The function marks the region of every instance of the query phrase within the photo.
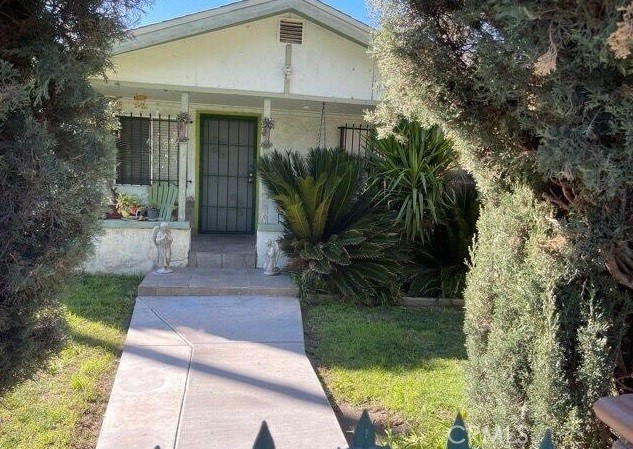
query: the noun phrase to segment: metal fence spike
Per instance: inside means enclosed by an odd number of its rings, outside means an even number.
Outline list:
[[[252,449],[275,449],[275,445],[267,424],[266,421],[263,421]]]
[[[390,449],[390,446],[376,446],[376,435],[367,410],[364,410],[358,423],[355,430],[353,439],[351,449]]]
[[[447,444],[447,449],[469,449],[468,436],[465,424],[461,415],[462,414],[458,414],[451,429],[450,428]]]
[[[364,410],[358,423],[355,430],[351,449],[370,449],[375,447],[375,432],[367,411],[368,410]]]
[[[545,434],[540,444],[539,449],[555,449],[555,448],[552,437],[552,432],[549,428],[548,430],[546,430]]]

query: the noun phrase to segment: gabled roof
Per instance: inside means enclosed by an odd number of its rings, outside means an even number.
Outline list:
[[[367,25],[317,0],[242,0],[228,5],[138,28],[131,30],[132,38],[118,43],[114,48],[114,54],[120,54],[237,25],[272,16],[287,13],[292,13],[314,22],[350,40],[366,47],[369,45],[372,28]]]

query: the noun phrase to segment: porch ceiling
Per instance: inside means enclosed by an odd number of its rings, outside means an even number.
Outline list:
[[[350,99],[288,96],[283,94],[274,93],[246,92],[211,92],[192,88],[189,92],[190,102],[194,104],[262,110],[264,98],[272,98],[272,108],[279,110],[293,110],[305,112],[321,113],[322,102],[326,102],[327,113],[356,115],[375,106],[375,102]],[[116,81],[106,82],[94,79],[93,84],[99,91],[108,96],[116,97],[131,98],[139,94],[146,95],[149,101],[170,102],[180,103],[182,88],[178,89],[161,86],[121,83]]]

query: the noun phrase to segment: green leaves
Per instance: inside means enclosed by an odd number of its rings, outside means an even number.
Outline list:
[[[93,89],[92,82],[110,66],[111,43],[124,35],[125,16],[140,4],[136,1],[97,1],[91,2],[3,2],[1,7],[3,19],[12,26],[3,26],[0,48],[0,214],[0,363],[0,391],[19,380],[22,375],[30,376],[29,353],[36,342],[54,342],[61,334],[56,323],[57,293],[90,252],[94,238],[102,227],[104,184],[114,173],[116,155],[112,130],[115,124],[106,98]]]
[[[434,224],[438,222],[441,210],[448,202],[445,186],[447,174],[454,167],[457,157],[451,140],[445,138],[437,124],[427,129],[415,121],[402,120],[389,136],[379,139],[372,135],[368,140],[372,181],[373,185],[379,188],[374,198],[377,202],[386,204],[392,209],[397,211],[396,221],[401,224],[403,236],[409,241],[426,239]]]
[[[296,152],[281,153],[276,151],[262,158],[259,167],[263,181],[271,193],[284,220],[284,236],[281,241],[281,247],[288,254],[291,266],[300,272],[299,279],[310,289],[322,289],[348,297],[355,297],[369,303],[392,301],[397,294],[396,283],[399,267],[394,249],[399,238],[389,228],[391,224],[384,212],[371,207],[368,195],[363,194],[364,187],[362,179],[364,160],[338,149],[312,149],[305,157]]]

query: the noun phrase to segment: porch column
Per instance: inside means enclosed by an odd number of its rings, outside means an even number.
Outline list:
[[[276,228],[279,222],[279,219],[276,206],[273,200],[271,200],[268,191],[262,182],[260,180],[259,207],[259,212],[258,229],[269,231],[271,227]],[[263,119],[272,119],[272,102],[271,98],[264,98],[263,103]],[[271,151],[272,147],[271,145],[265,146],[262,140],[261,156]],[[271,139],[274,140],[274,135]]]
[[[272,102],[271,98],[264,98],[264,118],[271,118],[271,102]]]
[[[188,157],[189,149],[189,140],[183,142],[179,142],[179,162],[178,185],[178,221],[185,221],[186,217],[185,213],[186,209],[187,174]],[[189,113],[189,92],[181,92],[181,112]],[[186,134],[190,137],[190,132]]]

